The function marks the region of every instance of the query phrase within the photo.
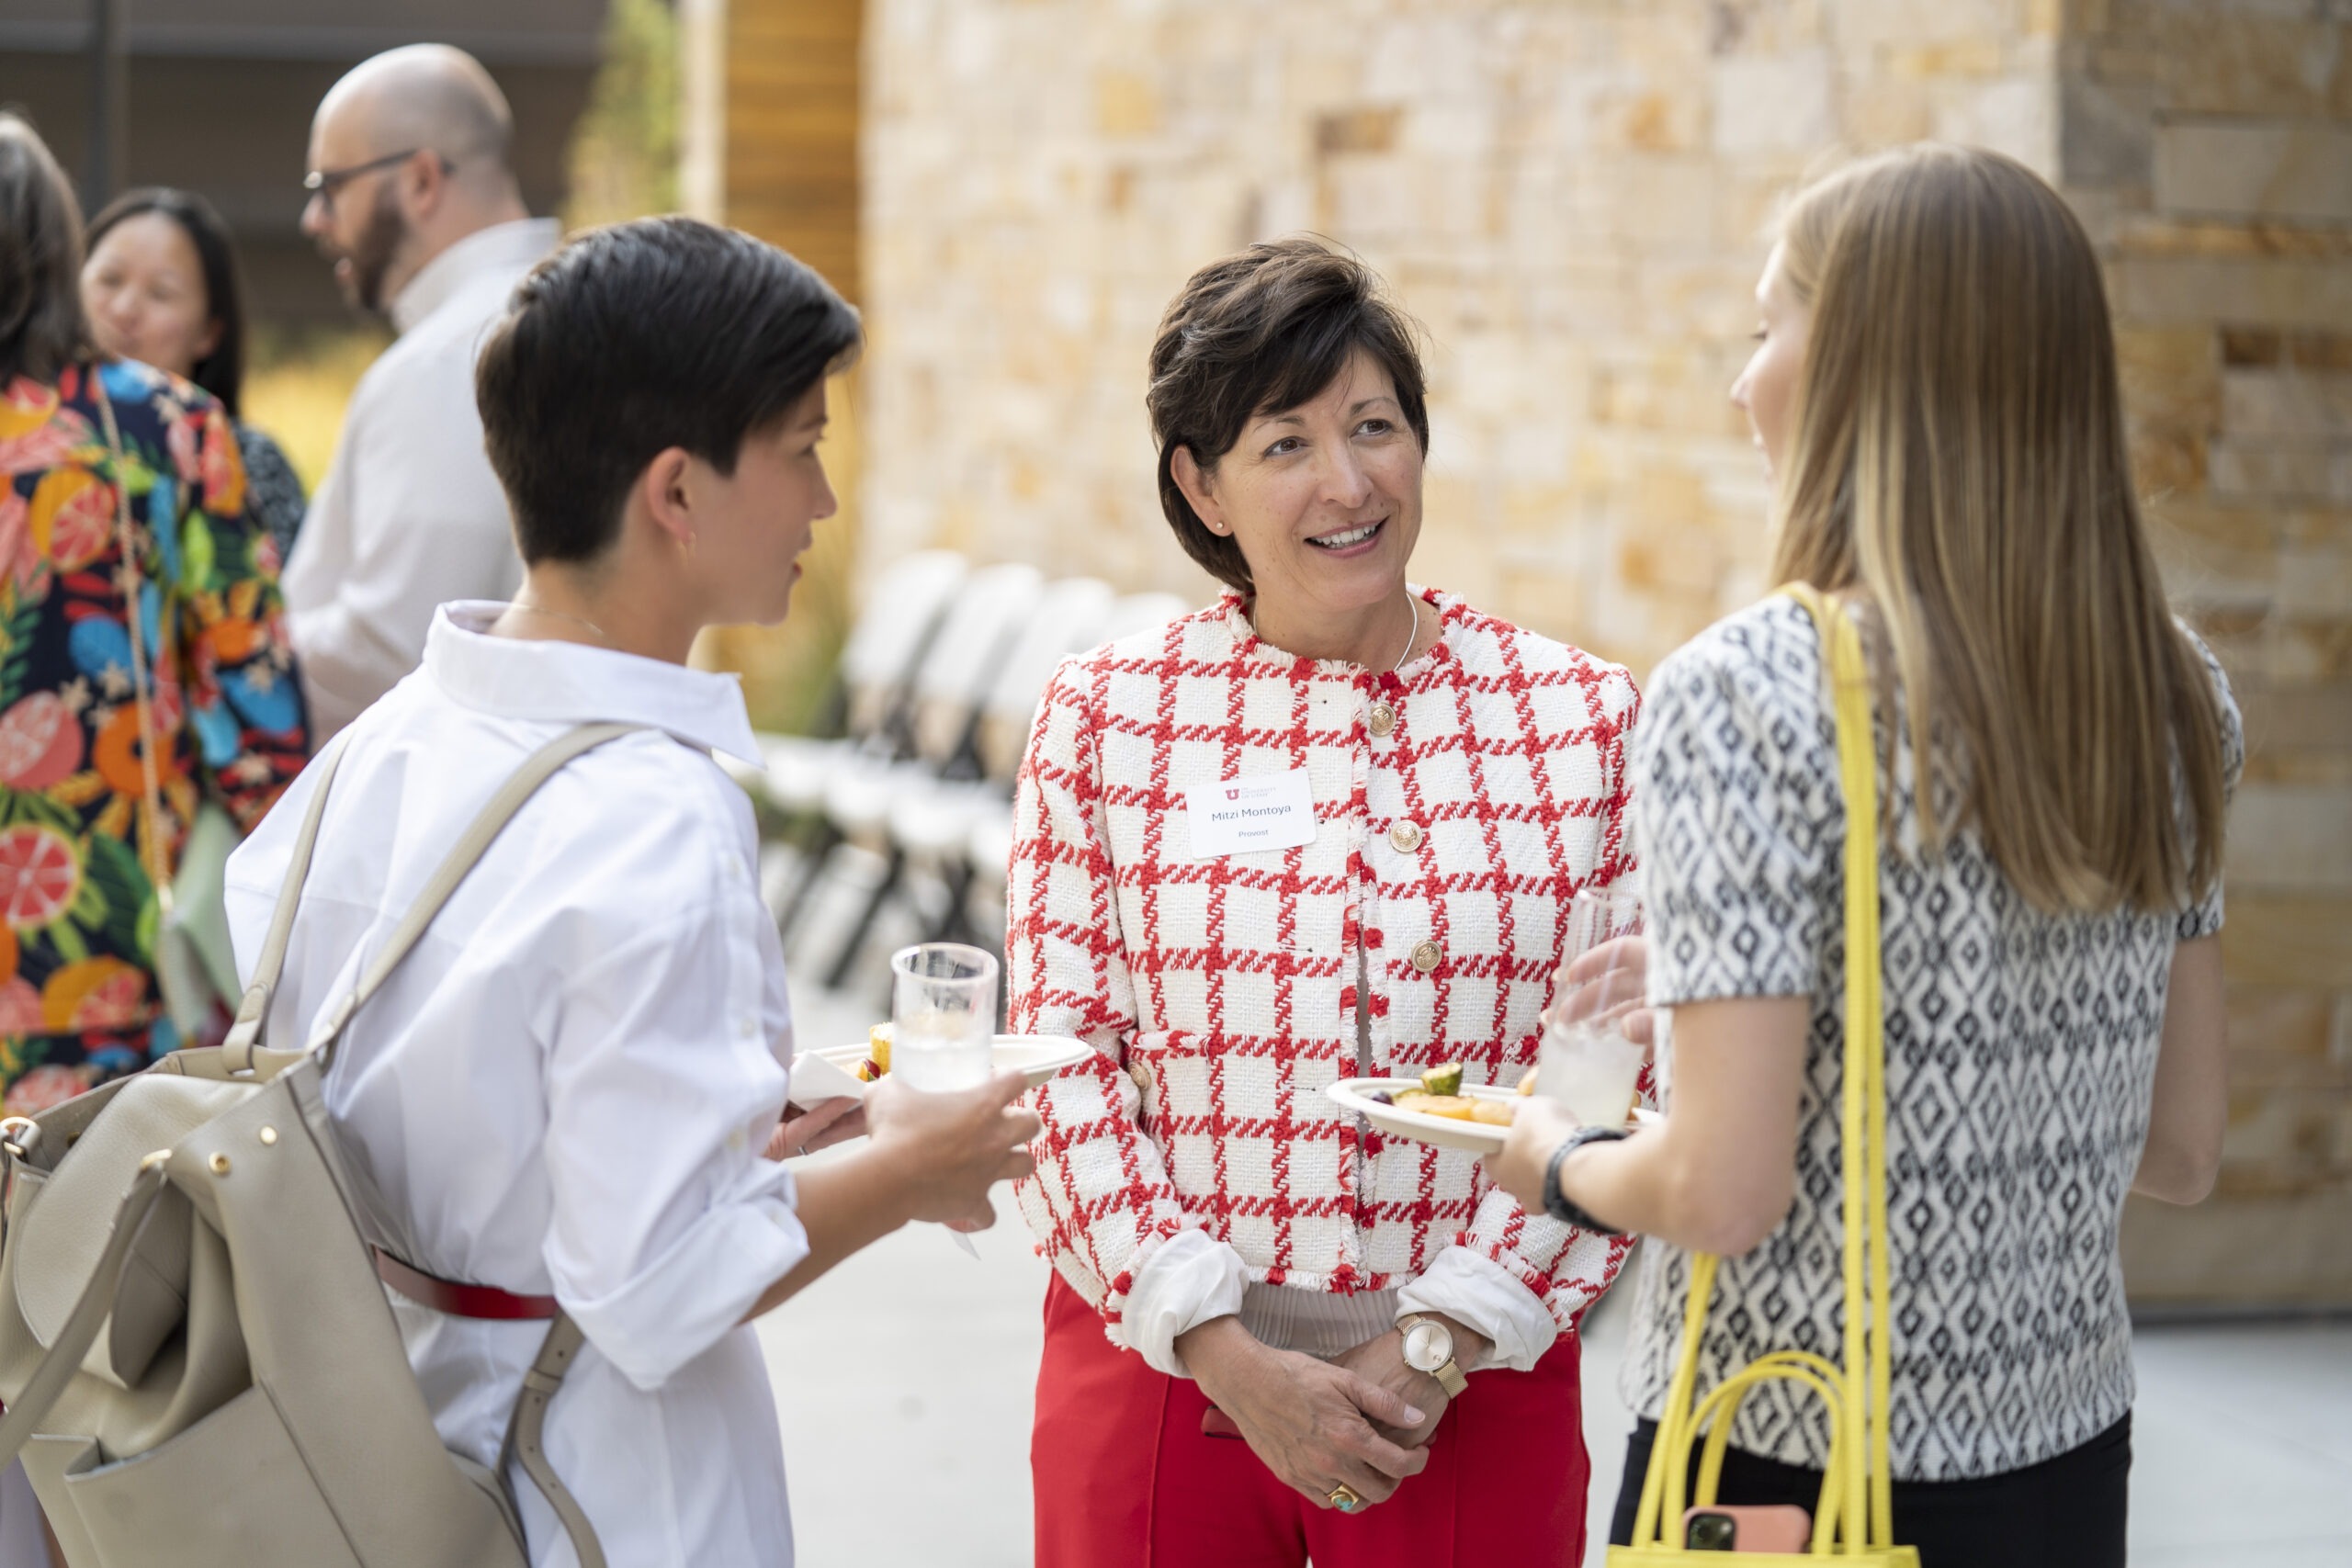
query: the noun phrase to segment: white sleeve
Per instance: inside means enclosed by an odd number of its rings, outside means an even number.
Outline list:
[[[1495,1368],[1525,1372],[1555,1343],[1561,1330],[1543,1300],[1499,1263],[1467,1247],[1453,1245],[1441,1251],[1426,1272],[1398,1291],[1398,1312],[1442,1313],[1487,1337],[1493,1345],[1486,1359],[1464,1371]]]
[[[482,449],[482,434],[468,376],[460,407],[446,367],[435,364],[387,366],[403,377],[356,400],[342,449],[302,530],[286,573],[289,628],[317,741],[333,735],[418,665],[435,608],[446,602],[510,597],[521,579],[507,506]]]
[[[1173,1340],[1194,1326],[1240,1311],[1246,1280],[1245,1267],[1236,1249],[1196,1228],[1187,1228],[1152,1249],[1133,1278],[1119,1329],[1120,1337],[1156,1371],[1182,1379],[1191,1377],[1175,1348]]]
[[[786,1099],[786,1073],[770,1041],[787,1023],[763,951],[756,899],[726,899],[643,932],[573,976],[563,991],[546,1071],[549,1123],[545,1146],[553,1212],[543,1255],[558,1298],[596,1348],[638,1388],[653,1389],[733,1328],[763,1292],[808,1253],[787,1168],[763,1156]]]

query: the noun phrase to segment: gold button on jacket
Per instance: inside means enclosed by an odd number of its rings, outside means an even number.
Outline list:
[[[1425,940],[1415,946],[1411,953],[1411,962],[1415,969],[1424,974],[1433,971],[1442,960],[1443,952],[1436,942]]]
[[[1408,821],[1400,821],[1392,826],[1388,837],[1394,848],[1402,852],[1410,853],[1419,847],[1423,837],[1421,829],[1414,823]]]

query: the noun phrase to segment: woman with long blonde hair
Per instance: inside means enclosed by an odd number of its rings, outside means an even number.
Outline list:
[[[1795,198],[1759,285],[1759,347],[1733,389],[1779,482],[1774,574],[1838,597],[1860,625],[1875,686],[1893,1310],[1891,1413],[1894,1530],[1930,1567],[2123,1562],[2132,1375],[2117,1234],[2127,1191],[2194,1203],[2214,1182],[2224,1120],[2220,869],[2225,807],[2244,752],[2236,711],[2217,665],[2168,612],[2130,482],[2112,333],[2095,253],[2070,209],[2021,164],[1985,152],[1920,145],[1847,167]],[[1626,1540],[1680,1337],[1692,1251],[1724,1258],[1698,1358],[1700,1392],[1773,1350],[1838,1351],[1845,814],[1815,623],[1796,602],[1777,596],[1713,626],[1657,671],[1634,767],[1636,834],[1645,863],[1650,1002],[1672,1010],[1664,1125],[1629,1137],[1582,1128],[1544,1102],[1521,1114],[1496,1173],[1529,1206],[1658,1239],[1639,1295],[1624,1392],[1638,1416],[1612,1538]],[[1721,1502],[1813,1507],[1827,1453],[1825,1412],[1781,1383],[1750,1396],[1733,1427]]]

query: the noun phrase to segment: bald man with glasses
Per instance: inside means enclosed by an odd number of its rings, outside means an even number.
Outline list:
[[[435,606],[447,601],[510,598],[522,578],[505,502],[485,457],[472,376],[480,343],[522,276],[556,245],[558,224],[530,218],[507,162],[513,125],[505,97],[478,61],[448,46],[419,45],[382,53],[356,67],[327,93],[312,122],[302,228],[334,266],[339,286],[356,306],[388,316],[401,336],[360,379],[331,468],[312,502],[282,581],[317,744],[325,740],[417,666]]]

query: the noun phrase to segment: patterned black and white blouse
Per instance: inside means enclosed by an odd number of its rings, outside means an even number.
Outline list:
[[[2221,929],[2221,890],[2178,913],[2052,917],[2027,905],[1970,832],[1954,836],[1939,861],[1921,856],[1908,746],[1899,751],[1892,842],[1881,856],[1893,1282],[1892,1466],[1897,1479],[1939,1481],[1994,1475],[2080,1446],[2127,1414],[2134,1389],[2117,1236],[2121,1208],[2143,1147],[2175,943]],[[1839,1122],[1843,1042],[1843,811],[1817,636],[1804,608],[1776,597],[1713,626],[1657,670],[1635,747],[1634,804],[1652,940],[1650,998],[1660,1005],[1727,998],[1811,995],[1813,1009],[1791,1213],[1758,1248],[1723,1264],[1700,1359],[1700,1393],[1761,1354],[1793,1348],[1843,1360]],[[1658,1416],[1678,1354],[1689,1281],[1687,1252],[1652,1241],[1640,1285],[1623,1393],[1640,1415]],[[1826,1463],[1827,1422],[1817,1399],[1783,1382],[1750,1393],[1730,1439],[1744,1450],[1817,1469]],[[2233,786],[2244,759],[2237,709],[2208,653],[2225,714],[2228,777]]]

